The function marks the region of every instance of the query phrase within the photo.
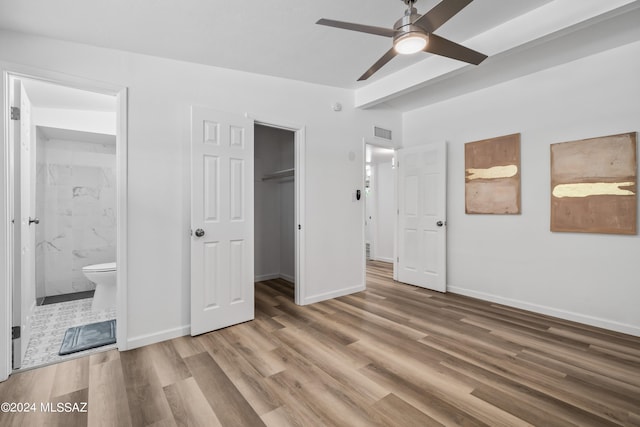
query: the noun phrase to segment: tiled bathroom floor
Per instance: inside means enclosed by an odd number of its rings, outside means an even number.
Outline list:
[[[36,306],[32,320],[32,329],[31,336],[22,365],[21,369],[25,369],[58,362],[64,360],[110,349],[116,348],[115,344],[110,345],[62,356],[58,355],[65,332],[70,327],[83,325],[107,320],[116,319],[116,309],[92,312],[91,308],[92,298],[78,300],[40,306]]]

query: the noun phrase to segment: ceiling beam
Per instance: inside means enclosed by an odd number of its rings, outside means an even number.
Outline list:
[[[492,57],[503,56],[520,48],[558,38],[605,20],[640,8],[640,0],[609,0],[605,2],[598,0],[555,0],[462,43],[466,46],[489,55],[489,59],[477,67],[479,71],[484,67],[489,67],[496,61]],[[467,72],[472,72],[476,67],[462,62],[436,56],[429,56],[425,60],[371,83],[355,91],[355,107],[364,109],[386,102]]]

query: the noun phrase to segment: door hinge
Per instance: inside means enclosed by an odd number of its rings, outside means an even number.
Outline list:
[[[399,262],[399,257],[397,257],[397,262]]]
[[[13,326],[11,329],[12,341],[21,337],[21,327],[19,326]]]
[[[301,226],[302,225],[298,224],[298,230],[301,230]]]
[[[20,120],[20,108],[18,107],[11,107],[10,112],[10,116],[11,120]]]

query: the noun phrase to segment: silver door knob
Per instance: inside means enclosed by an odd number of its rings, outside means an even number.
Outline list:
[[[33,218],[29,217],[29,225],[33,224],[31,223],[39,224],[40,221],[39,220],[37,217],[32,219]]]
[[[442,227],[444,225],[443,221],[437,221],[436,225],[439,227]]]
[[[197,237],[201,237],[205,235],[205,233],[203,229],[198,228],[197,230],[196,228],[195,235]]]

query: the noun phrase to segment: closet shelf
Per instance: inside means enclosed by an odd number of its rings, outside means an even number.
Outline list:
[[[269,174],[265,174],[262,179],[262,181],[277,179],[294,176],[294,172],[295,170],[296,169],[292,168],[290,169],[286,169],[279,171],[274,172]]]

